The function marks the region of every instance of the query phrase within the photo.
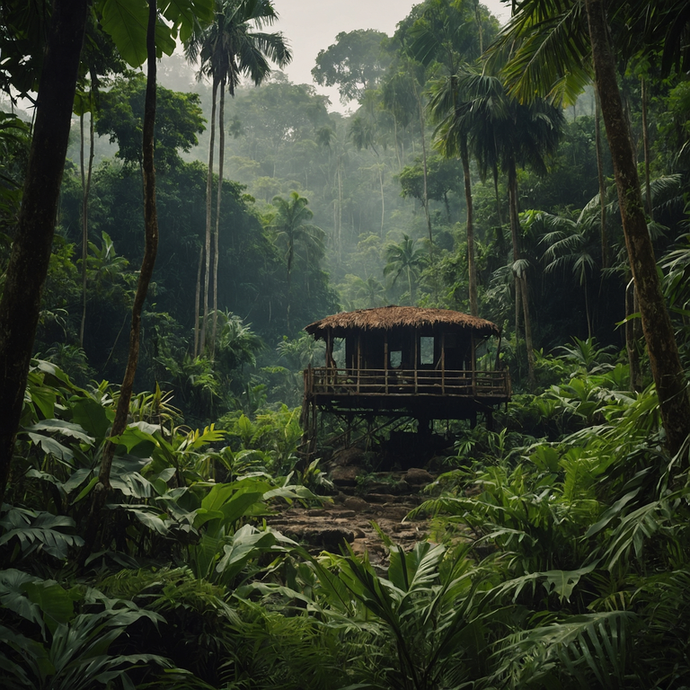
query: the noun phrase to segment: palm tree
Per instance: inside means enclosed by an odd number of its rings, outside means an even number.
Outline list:
[[[466,215],[467,255],[468,264],[470,313],[478,317],[478,307],[477,284],[474,245],[473,204],[470,173],[470,160],[468,142],[471,130],[477,125],[471,117],[473,111],[463,99],[464,95],[460,89],[460,81],[457,75],[452,75],[440,83],[429,105],[433,120],[439,123],[436,130],[437,147],[447,159],[459,155],[463,168]]]
[[[404,274],[407,279],[409,291],[409,298],[411,303],[414,303],[414,288],[413,278],[417,280],[426,261],[426,257],[423,250],[415,247],[417,240],[412,239],[404,233],[402,241],[398,244],[390,244],[386,249],[385,256],[387,263],[383,270],[384,276],[393,275],[392,285],[394,285],[399,277]]]
[[[382,117],[383,113],[379,107],[379,94],[368,89],[362,98],[362,106],[351,122],[348,129],[348,136],[358,150],[371,148],[376,155],[378,163],[370,168],[377,173],[381,200],[381,215],[380,236],[384,235],[385,211],[384,178],[385,164],[381,162],[379,151],[376,147],[377,141],[381,134]]]
[[[379,307],[385,305],[385,289],[381,282],[370,275],[366,281],[358,277],[353,284],[355,294],[355,298],[364,302],[366,307]]]
[[[226,87],[232,98],[242,77],[247,75],[254,85],[260,85],[271,71],[269,60],[282,68],[291,61],[292,55],[281,32],[267,33],[260,31],[264,26],[273,24],[278,17],[271,0],[215,0],[215,22],[206,29],[195,31],[185,45],[185,52],[189,61],[200,61],[199,77],[210,77],[212,81],[212,106],[206,204],[206,217],[203,321],[197,343],[198,324],[195,328],[195,353],[205,348],[209,307],[210,261],[213,253],[213,333],[210,340],[212,357],[216,336],[218,303],[217,305],[218,244],[224,157],[224,100]],[[218,90],[220,94],[218,119],[219,133],[219,155],[215,229],[213,233],[213,250],[211,249],[212,203],[212,193],[216,108]]]
[[[616,72],[617,56],[610,41],[624,37],[624,48],[646,49],[644,42],[654,32],[637,32],[642,38],[629,39],[630,29],[613,34],[612,27],[618,19],[625,20],[626,26],[633,22],[654,24],[651,28],[668,39],[667,56],[687,57],[678,33],[666,34],[669,26],[674,30],[687,28],[687,15],[678,3],[651,3],[658,12],[649,12],[649,3],[622,4],[619,8],[612,6],[608,17],[602,0],[579,0],[566,4],[536,0],[525,0],[502,34],[499,47],[512,55],[504,71],[511,92],[528,101],[538,95],[549,95],[554,101],[578,93],[588,78],[590,62],[594,64],[595,82],[611,153],[626,245],[639,303],[642,324],[670,451],[674,454],[681,448],[690,431],[690,401],[673,327],[664,301],[652,243],[647,226],[639,178],[627,119],[624,112]]]
[[[588,292],[588,276],[594,268],[596,263],[593,251],[592,232],[597,224],[597,217],[593,214],[586,207],[575,220],[542,212],[536,213],[533,220],[543,225],[547,231],[539,241],[547,247],[542,258],[546,263],[545,272],[550,273],[562,268],[570,267],[584,293],[585,306],[588,334],[588,338],[592,338],[592,330],[590,308]]]
[[[440,150],[446,158],[459,156],[463,165],[467,218],[466,226],[468,255],[470,312],[478,316],[477,282],[474,255],[473,213],[470,174],[469,152],[467,145],[467,123],[465,118],[456,119],[458,105],[462,98],[457,89],[458,81],[457,76],[459,69],[480,56],[483,37],[480,14],[477,4],[471,5],[462,1],[454,3],[427,2],[425,11],[414,24],[410,32],[413,38],[409,50],[414,57],[427,67],[431,64],[441,66],[445,74],[435,98],[429,103],[432,119],[441,122]]]
[[[320,260],[324,256],[325,246],[325,234],[322,229],[308,222],[313,218],[313,213],[308,207],[308,199],[300,196],[298,192],[293,191],[288,199],[278,196],[274,197],[273,203],[277,210],[276,214],[270,227],[274,230],[276,237],[276,243],[284,246],[287,275],[287,329],[290,330],[291,279],[297,247],[301,245],[305,251],[307,262]]]
[[[499,77],[463,70],[456,78],[454,96],[447,91],[437,93],[437,106],[440,113],[455,99],[455,110],[441,124],[438,131],[446,138],[445,146],[460,153],[466,160],[466,188],[469,164],[468,149],[471,149],[480,163],[480,169],[493,168],[496,188],[498,164],[502,168],[508,179],[510,222],[513,252],[513,271],[515,283],[515,307],[517,332],[520,311],[522,309],[530,384],[534,383],[534,360],[526,269],[529,263],[521,256],[517,180],[518,167],[530,166],[539,174],[546,174],[546,156],[555,152],[563,119],[561,111],[541,100],[536,100],[528,105],[523,105],[507,93]]]

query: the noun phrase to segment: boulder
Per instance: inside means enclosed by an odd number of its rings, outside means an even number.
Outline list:
[[[349,496],[343,503],[344,507],[353,510],[357,512],[364,512],[370,508],[369,503],[365,500],[359,497],[355,496]]]
[[[419,468],[411,468],[407,470],[404,479],[407,483],[407,484],[415,486],[425,485],[433,482],[434,480],[433,476],[426,470]]]
[[[336,466],[331,470],[330,477],[333,483],[338,487],[353,487],[357,485],[357,477],[360,471],[359,466],[349,465],[347,466]]]

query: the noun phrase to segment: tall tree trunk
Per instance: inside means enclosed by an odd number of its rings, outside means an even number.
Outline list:
[[[342,263],[342,211],[343,201],[342,178],[342,156],[339,156],[337,173],[338,193],[338,204],[337,227],[337,243],[338,263]]]
[[[528,385],[532,390],[536,384],[535,373],[535,363],[529,304],[529,295],[527,277],[525,271],[515,272],[516,311],[516,321],[518,317],[519,306],[521,305],[523,316],[528,374]],[[514,264],[520,259],[518,207],[517,196],[517,174],[514,161],[510,161],[508,175],[510,221]],[[517,323],[516,325],[516,339],[517,337]]]
[[[469,155],[466,136],[463,135],[461,140],[460,151],[464,177],[464,188],[467,211],[466,231],[467,235],[467,248],[469,283],[469,290],[470,312],[472,316],[478,316],[478,304],[476,271],[474,238],[473,221],[473,203],[471,187]]]
[[[428,189],[428,173],[427,156],[425,134],[425,123],[423,111],[423,105],[421,99],[421,95],[418,94],[416,84],[415,87],[415,95],[417,95],[422,152],[423,172],[423,200],[429,239],[429,251],[432,264],[434,259],[433,254],[433,242],[432,229],[429,206]]]
[[[588,291],[588,287],[587,280],[585,274],[583,282],[584,294],[587,326],[588,332],[588,339],[592,339],[592,327],[590,309]]]
[[[378,166],[380,188],[381,200],[381,221],[380,236],[383,237],[383,233],[385,220],[385,199],[383,181],[383,167],[381,163],[379,163]]]
[[[525,341],[528,369],[528,383],[531,390],[534,390],[536,385],[534,347],[533,343],[531,319],[529,305],[529,294],[528,283],[526,273],[519,278],[520,291],[521,290],[525,337]]]
[[[31,355],[39,316],[42,290],[47,274],[52,245],[61,182],[68,142],[80,55],[89,3],[85,0],[55,0],[47,41],[37,100],[35,122],[17,232],[6,271],[4,288],[0,304],[0,445],[0,506],[8,483],[14,446],[22,409]]]
[[[205,250],[204,275],[203,306],[203,314],[200,337],[199,353],[203,354],[206,348],[206,338],[208,321],[211,254],[212,214],[212,190],[214,159],[216,112],[218,81],[214,75],[212,90],[212,103],[210,137],[208,164],[206,196],[206,218],[204,252]]]
[[[226,77],[221,80],[220,91],[219,116],[218,120],[219,126],[219,148],[218,179],[216,209],[213,256],[213,309],[212,338],[210,351],[212,361],[215,357],[215,348],[217,329],[218,293],[219,238],[223,178],[225,137],[224,124],[224,108]]]
[[[642,122],[643,134],[643,144],[645,171],[646,205],[648,217],[653,220],[653,202],[650,178],[650,158],[648,129],[647,96],[646,79],[642,76],[641,79]]]
[[[395,150],[398,166],[398,170],[402,170],[403,165],[402,162],[400,144],[398,140],[398,125],[397,118],[394,111],[392,113],[393,117],[394,131],[394,138]]]
[[[629,365],[630,388],[634,392],[640,391],[642,387],[642,379],[638,346],[639,339],[636,332],[635,323],[639,319],[632,319],[631,316],[636,313],[635,302],[635,292],[634,281],[630,280],[626,288],[625,295],[625,308],[626,320],[625,325],[626,347]]]
[[[195,359],[199,355],[200,335],[200,309],[201,287],[201,281],[204,252],[204,248],[201,244],[199,251],[199,255],[195,295],[194,318],[194,355]]]
[[[480,55],[484,53],[483,31],[480,11],[479,10],[480,5],[479,0],[475,0],[474,6],[475,18],[476,25],[479,42],[479,51]]]
[[[81,211],[82,233],[82,314],[80,328],[80,347],[84,347],[87,295],[87,268],[88,246],[88,203],[92,178],[95,139],[93,110],[94,106],[94,97],[93,86],[96,75],[92,73],[91,80],[89,132],[89,155],[88,166],[86,174],[84,168],[84,147],[83,114],[80,119],[80,134],[81,138],[80,161],[82,184],[82,204]]]
[[[147,80],[143,129],[143,157],[145,248],[132,310],[128,358],[110,436],[116,438],[121,435],[127,427],[129,409],[137,367],[140,345],[141,314],[154,268],[159,239],[155,190],[154,145],[154,132],[156,108],[156,66],[155,31],[157,13],[156,0],[149,0],[149,12],[147,32]],[[99,480],[93,491],[91,510],[85,536],[85,542],[79,557],[81,567],[93,548],[101,521],[101,515],[111,486],[109,481],[116,442],[109,441],[105,447],[99,473]]]
[[[600,228],[602,259],[602,268],[607,268],[609,264],[607,232],[606,229],[606,186],[603,168],[603,162],[602,147],[600,125],[600,115],[601,111],[598,94],[595,88],[596,113],[595,120],[595,141],[600,207]]]
[[[498,222],[501,229],[503,226],[500,197],[499,193],[498,178],[498,166],[494,163],[492,167],[492,172],[493,176],[495,197],[496,203]]]
[[[673,329],[662,294],[652,243],[647,227],[637,171],[628,124],[624,113],[616,77],[614,56],[608,43],[608,29],[602,0],[586,0],[586,5],[597,86],[612,157],[625,240],[640,307],[642,325],[660,405],[662,420],[671,453],[677,453],[690,432],[690,402]]]

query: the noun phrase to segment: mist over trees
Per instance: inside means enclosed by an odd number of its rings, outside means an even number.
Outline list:
[[[298,48],[272,26],[277,16],[272,0],[57,0],[35,3],[7,0],[0,11],[0,511],[0,658],[9,687],[332,688],[579,687],[684,688],[690,675],[687,652],[690,560],[687,532],[690,334],[690,97],[687,6],[682,2],[617,4],[600,0],[518,3],[505,27],[474,0],[423,0],[389,34],[365,27],[339,34],[319,52],[311,74],[316,85],[337,87],[342,113],[310,84],[293,84],[283,71]],[[351,550],[317,555],[265,523],[285,504],[319,509],[338,496],[325,471],[348,427],[338,418],[319,428],[324,451],[305,458],[301,444],[302,369],[323,364],[324,346],[302,330],[327,314],[392,304],[453,309],[491,320],[502,330],[500,352],[484,352],[482,365],[510,370],[514,401],[495,413],[496,431],[459,421],[430,428],[449,445],[427,465],[436,479],[409,518],[432,517],[428,533],[407,553],[387,534],[383,569]],[[383,440],[358,449],[364,467],[356,491],[402,484],[379,472],[390,459]]]

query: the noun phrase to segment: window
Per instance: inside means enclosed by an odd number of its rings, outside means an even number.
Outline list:
[[[399,368],[402,363],[402,350],[393,350],[389,352],[389,366],[392,368]]]
[[[419,340],[419,363],[422,365],[434,365],[434,337],[421,336]]]

